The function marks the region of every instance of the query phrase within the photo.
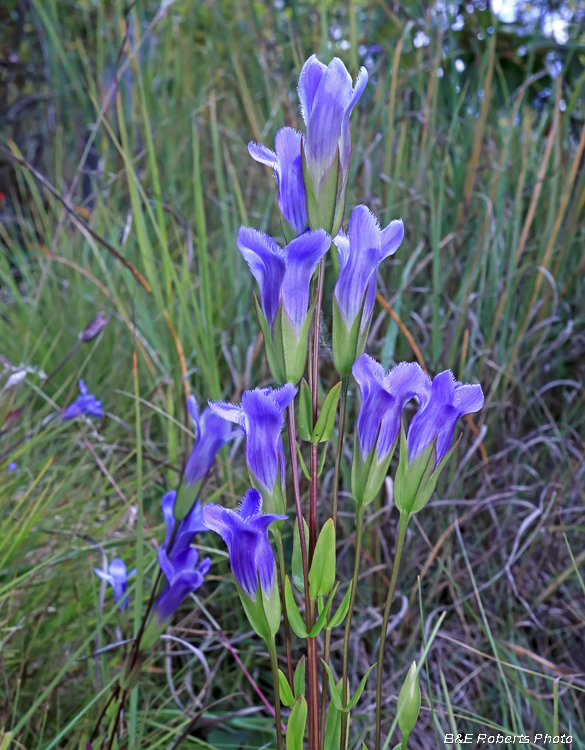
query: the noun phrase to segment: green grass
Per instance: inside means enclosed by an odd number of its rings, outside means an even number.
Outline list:
[[[126,15],[122,3],[34,1],[25,21],[21,58],[34,61],[33,83],[13,81],[39,97],[8,123],[0,145],[25,157],[66,198],[91,133],[101,164],[82,213],[70,215],[27,169],[3,160],[0,277],[0,362],[31,368],[14,405],[35,397],[0,436],[1,461],[16,460],[21,473],[0,472],[0,722],[25,749],[76,748],[91,732],[103,701],[95,699],[116,676],[124,649],[102,650],[118,639],[110,596],[103,601],[93,567],[101,566],[103,553],[146,564],[130,592],[150,596],[156,541],[161,539],[160,497],[174,484],[191,439],[183,405],[187,391],[205,398],[238,398],[244,389],[270,381],[253,309],[252,278],[234,243],[241,223],[279,234],[274,181],[246,152],[249,139],[271,144],[279,126],[302,126],[294,93],[301,63],[310,54],[327,48],[353,66],[352,50],[339,49],[326,27],[339,24],[343,38],[380,46],[366,92],[352,118],[353,153],[347,209],[365,201],[384,222],[402,216],[407,236],[397,255],[380,269],[378,289],[410,332],[431,372],[450,366],[460,379],[481,381],[487,404],[475,422],[489,462],[487,466],[470,426],[431,503],[411,525],[398,589],[411,606],[390,633],[386,669],[387,731],[395,716],[395,698],[410,662],[419,657],[441,611],[447,612],[422,671],[423,710],[412,738],[418,748],[442,747],[445,732],[573,732],[575,747],[585,746],[583,630],[583,449],[585,177],[580,141],[585,113],[583,54],[575,38],[561,50],[566,67],[562,85],[540,73],[550,42],[531,35],[523,59],[514,54],[520,41],[505,27],[479,41],[476,32],[492,23],[488,11],[468,15],[464,31],[439,33],[432,13],[421,19],[431,44],[415,49],[409,18],[423,16],[420,8],[365,3],[351,19],[338,4],[293,2],[280,13],[271,4],[175,1],[165,13],[139,3]],[[271,697],[270,664],[240,611],[222,550],[215,551],[211,580],[177,621],[173,633],[202,649],[214,676],[205,711],[182,746],[259,748],[273,742],[272,721],[219,634],[219,625],[262,691]],[[137,746],[170,749],[189,724],[186,707],[206,682],[202,664],[181,651],[165,674],[164,645],[149,661],[123,724]],[[366,513],[364,560],[354,619],[362,639],[353,643],[350,676],[354,689],[374,658],[397,520],[384,495]],[[377,304],[368,350],[386,365],[415,356],[402,328]],[[233,457],[225,448],[204,493],[235,504],[247,482],[241,447]],[[81,376],[108,412],[100,426],[44,419],[74,396]],[[79,331],[100,308],[114,316],[99,338],[82,346],[43,390],[40,372],[50,372],[70,350]],[[348,531],[338,548],[343,592],[352,570],[353,501],[341,493],[340,522]],[[336,382],[328,345],[335,258],[330,257],[325,291],[323,387]],[[371,678],[352,719],[352,747],[372,729],[374,682]],[[320,520],[327,519],[333,455],[324,470]],[[332,667],[341,673],[341,635],[333,633]],[[145,284],[108,251],[107,242],[144,278]],[[546,85],[553,90],[540,109],[533,102]],[[349,426],[355,417],[355,388],[349,387]],[[70,202],[81,206],[83,174]],[[422,612],[417,606],[417,575],[421,575]],[[118,69],[119,95],[109,89]],[[459,56],[467,65],[462,74],[453,65]],[[349,460],[342,468],[348,492]]]

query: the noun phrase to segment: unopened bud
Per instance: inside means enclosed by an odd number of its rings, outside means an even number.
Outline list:
[[[421,703],[421,695],[418,675],[416,674],[417,668],[416,662],[413,662],[408,672],[398,698],[397,708],[398,714],[398,725],[403,734],[410,734],[416,723],[419,714]]]
[[[78,339],[82,342],[89,342],[94,338],[102,331],[109,321],[111,316],[106,316],[104,312],[98,312],[90,322],[78,335]]]

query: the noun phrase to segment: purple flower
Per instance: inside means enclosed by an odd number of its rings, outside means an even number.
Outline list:
[[[99,418],[103,416],[102,402],[96,399],[94,395],[88,393],[88,390],[83,380],[79,379],[79,388],[81,395],[64,410],[62,417],[63,421],[73,419],[84,414]]]
[[[225,402],[210,402],[210,408],[222,418],[237,423],[246,433],[246,459],[249,471],[262,490],[269,494],[273,493],[280,473],[281,484],[284,489],[285,473],[284,451],[281,434],[284,423],[284,411],[295,397],[297,389],[291,382],[278,389],[260,388],[244,392],[241,406]]]
[[[83,330],[79,332],[78,339],[82,342],[89,342],[94,338],[102,331],[109,321],[111,316],[106,316],[104,312],[98,312]]]
[[[202,509],[201,502],[197,500],[185,518],[180,521],[173,541],[171,557],[175,557],[179,553],[188,548],[196,534],[200,533],[206,530],[202,520]],[[174,490],[165,494],[162,499],[162,507],[163,515],[167,531],[163,546],[167,553],[169,554],[168,546],[174,531],[175,525],[174,508],[177,494]]]
[[[192,420],[196,436],[194,446],[187,460],[185,468],[185,478],[186,486],[189,487],[205,477],[208,473],[219,450],[229,441],[242,434],[240,430],[234,430],[223,420],[206,407],[200,415],[198,405],[194,396],[190,396],[187,401],[187,408]]]
[[[349,225],[348,236],[341,230],[333,240],[337,247],[340,270],[334,293],[334,297],[347,328],[351,329],[363,306],[360,326],[361,332],[368,328],[372,315],[376,294],[376,272],[381,261],[395,253],[403,240],[404,232],[402,220],[393,220],[383,231],[376,218],[365,205],[360,205],[353,210]]]
[[[364,90],[368,80],[368,74],[365,68],[361,68],[353,89],[351,76],[340,59],[335,58],[325,67],[314,54],[305,63],[300,75],[298,89],[302,115],[306,125],[306,135],[303,142],[305,162],[312,188],[307,187],[309,199],[308,204],[309,221],[312,228],[321,226],[336,233],[342,219],[351,155],[351,144],[349,126],[349,118],[354,107]],[[326,219],[329,223],[314,223]]]
[[[187,596],[202,585],[206,574],[211,566],[211,558],[205,558],[198,566],[199,556],[197,549],[188,547],[170,559],[165,549],[159,547],[158,554],[158,559],[160,567],[166,578],[165,586],[155,605],[154,609],[158,630],[170,621],[172,617]]]
[[[362,400],[357,420],[357,435],[361,453],[364,461],[376,445],[376,460],[379,464],[393,448],[399,433],[402,410],[409,399],[417,396],[422,403],[427,399],[431,381],[418,364],[403,362],[392,369],[386,374],[382,365],[367,354],[363,354],[353,365],[353,375],[361,390]]]
[[[263,145],[252,142],[248,143],[248,150],[253,159],[272,168],[278,187],[278,205],[281,213],[294,232],[293,237],[302,234],[308,227],[305,187],[303,177],[301,151],[302,134],[289,127],[279,129],[276,135],[275,144],[275,152]],[[285,235],[291,234],[285,231]]]
[[[449,369],[436,375],[432,382],[429,398],[420,406],[410,423],[407,436],[408,460],[409,465],[418,456],[436,439],[434,467],[439,465],[450,449],[454,436],[457,421],[464,415],[480,410],[484,403],[484,396],[480,385],[463,384],[457,381]]]
[[[7,467],[8,471],[16,474],[20,473],[20,469],[16,463],[14,462],[10,462]]]
[[[323,229],[306,233],[292,240],[283,250],[269,235],[251,228],[241,227],[238,234],[238,246],[259,286],[263,313],[272,332],[281,303],[298,339],[307,316],[309,302],[310,282],[317,265],[330,246],[331,239]]]
[[[127,574],[127,569],[125,564],[120,558],[115,558],[109,566],[107,572],[97,568],[93,570],[97,576],[111,585],[113,590],[113,597],[120,610],[126,610],[129,605],[129,599],[127,595],[127,583],[128,579],[136,574],[136,569]]]
[[[204,505],[203,518],[206,527],[220,535],[227,545],[233,574],[242,590],[252,599],[256,599],[259,578],[263,592],[269,597],[273,588],[275,573],[275,560],[268,536],[268,528],[273,522],[287,519],[287,515],[269,514],[262,514],[262,497],[256,489],[250,489],[243,497],[238,512],[212,504]]]

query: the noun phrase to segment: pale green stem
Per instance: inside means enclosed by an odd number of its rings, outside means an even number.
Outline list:
[[[363,521],[365,509],[365,504],[359,503],[357,507],[356,518],[356,535],[354,568],[352,580],[352,587],[348,612],[347,615],[344,639],[343,660],[342,697],[343,706],[346,706],[349,701],[348,668],[349,650],[349,642],[353,612],[357,589],[357,583],[361,553],[363,525]],[[345,749],[347,742],[347,736],[349,721],[349,713],[341,715],[341,741],[340,748]]]
[[[280,699],[279,682],[279,674],[276,649],[274,638],[265,640],[269,652],[274,684],[275,707],[275,715],[277,742],[278,750],[284,750],[282,731]]]
[[[376,737],[375,750],[380,750],[381,744],[381,710],[384,650],[391,606],[394,595],[401,557],[408,523],[410,518],[410,513],[406,512],[401,512],[398,532],[398,536],[391,580],[385,607],[381,632],[377,666],[376,709]]]

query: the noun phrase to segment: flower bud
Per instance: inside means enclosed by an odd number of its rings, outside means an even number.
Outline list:
[[[418,676],[416,673],[417,666],[414,660],[408,672],[399,695],[397,704],[398,722],[399,727],[403,734],[407,735],[411,733],[416,723],[419,713],[421,705],[421,694]]]
[[[82,342],[89,342],[99,334],[105,327],[112,316],[106,316],[105,313],[100,311],[94,317],[83,330],[79,332],[78,339]]]

